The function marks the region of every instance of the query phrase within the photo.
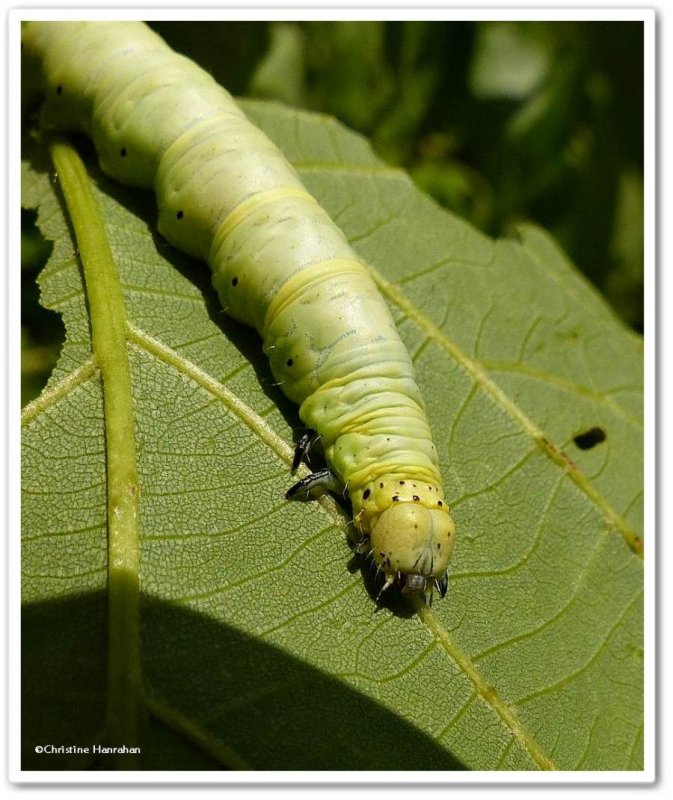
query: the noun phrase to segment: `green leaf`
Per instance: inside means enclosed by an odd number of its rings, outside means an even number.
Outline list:
[[[139,488],[139,626],[128,620],[128,634],[139,638],[140,722],[140,761],[121,756],[115,766],[151,769],[339,769],[642,770],[642,347],[543,232],[526,225],[515,239],[493,241],[435,205],[403,173],[380,164],[365,141],[332,120],[263,103],[245,103],[246,111],[278,144],[372,269],[416,364],[458,529],[448,595],[427,608],[398,599],[377,608],[369,574],[352,566],[344,514],[329,498],[317,503],[285,502],[293,440],[300,432],[297,411],[274,385],[256,333],[227,319],[217,305],[206,267],[174,252],[155,232],[154,198],[113,185],[90,164],[95,194],[122,287]],[[106,492],[112,478],[99,364],[91,355],[91,312],[70,227],[43,154],[36,150],[24,167],[24,204],[39,208],[39,225],[55,249],[40,279],[43,303],[63,314],[68,338],[48,387],[23,414],[24,769],[76,769],[107,765],[96,754],[35,755],[34,745],[50,741],[90,746],[110,739],[108,669],[120,659],[115,638],[108,647],[109,526]]]

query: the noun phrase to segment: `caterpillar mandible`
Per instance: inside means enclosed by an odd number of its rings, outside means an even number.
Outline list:
[[[395,584],[406,593],[426,594],[435,586],[443,597],[447,588],[447,568],[456,529],[444,497],[436,452],[410,357],[371,275],[336,225],[303,186],[295,171],[269,139],[249,122],[228,93],[194,62],[173,52],[158,35],[140,22],[30,22],[23,28],[23,50],[40,64],[46,97],[43,118],[49,126],[86,133],[93,140],[103,171],[121,183],[155,190],[159,209],[158,230],[171,244],[211,265],[213,284],[228,315],[258,330],[273,373],[284,393],[299,406],[300,419],[321,439],[328,468],[307,476],[287,492],[289,498],[319,486],[348,493],[362,550],[368,550],[385,577],[382,592]],[[298,446],[295,463],[306,453],[306,438]]]

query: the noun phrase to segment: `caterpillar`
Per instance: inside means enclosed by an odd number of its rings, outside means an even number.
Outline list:
[[[230,95],[194,62],[178,54],[142,22],[28,22],[22,32],[24,53],[39,65],[44,95],[43,126],[82,133],[92,138],[102,170],[120,183],[154,190],[158,203],[158,231],[175,247],[210,264],[213,284],[226,313],[259,331],[274,376],[284,393],[299,406],[299,417],[313,434],[301,439],[295,453],[294,471],[317,437],[323,446],[327,468],[312,473],[287,490],[286,498],[309,496],[314,488],[342,492],[349,498],[359,539],[356,550],[369,553],[385,579],[380,595],[394,584],[405,593],[431,595],[435,587],[443,597],[448,589],[447,567],[456,531],[443,491],[437,454],[409,353],[400,338],[388,308],[368,270],[340,230],[302,184],[297,174],[273,143],[245,117]]]

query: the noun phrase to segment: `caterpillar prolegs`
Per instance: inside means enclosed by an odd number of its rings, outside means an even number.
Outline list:
[[[46,97],[43,118],[48,126],[85,133],[93,139],[103,171],[123,184],[154,189],[159,207],[158,229],[171,244],[211,265],[215,290],[228,314],[260,332],[273,374],[286,395],[299,406],[300,420],[320,437],[329,469],[302,480],[287,493],[291,497],[319,484],[345,488],[352,503],[354,522],[362,537],[359,547],[367,549],[385,577],[384,590],[394,584],[410,593],[447,592],[447,567],[456,531],[443,493],[437,455],[411,361],[387,307],[369,273],[336,225],[306,190],[291,166],[267,137],[249,122],[228,93],[192,61],[173,52],[160,38],[141,22],[30,22],[23,29],[24,52],[39,63]]]

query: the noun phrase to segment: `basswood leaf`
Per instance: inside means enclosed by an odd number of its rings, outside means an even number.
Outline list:
[[[274,385],[256,333],[229,320],[218,307],[206,267],[175,252],[156,234],[154,197],[111,184],[88,162],[124,297],[139,479],[140,623],[143,705],[140,766],[147,769],[431,769],[435,770],[642,769],[642,347],[541,230],[525,225],[516,238],[492,241],[423,196],[404,173],[379,163],[366,142],[329,118],[300,113],[273,104],[245,103],[246,112],[278,144],[372,269],[416,364],[458,530],[447,597],[426,609],[399,598],[377,608],[370,577],[353,563],[345,534],[347,514],[329,499],[314,503],[285,502],[293,442],[301,432],[297,410]],[[43,304],[62,313],[68,337],[48,387],[23,414],[24,769],[89,768],[99,763],[93,754],[35,755],[34,746],[48,741],[90,746],[105,739],[107,639],[107,537],[105,429],[100,377],[91,356],[89,308],[70,226],[43,152],[32,146],[23,170],[24,205],[39,209],[38,224],[55,249],[40,278]]]

